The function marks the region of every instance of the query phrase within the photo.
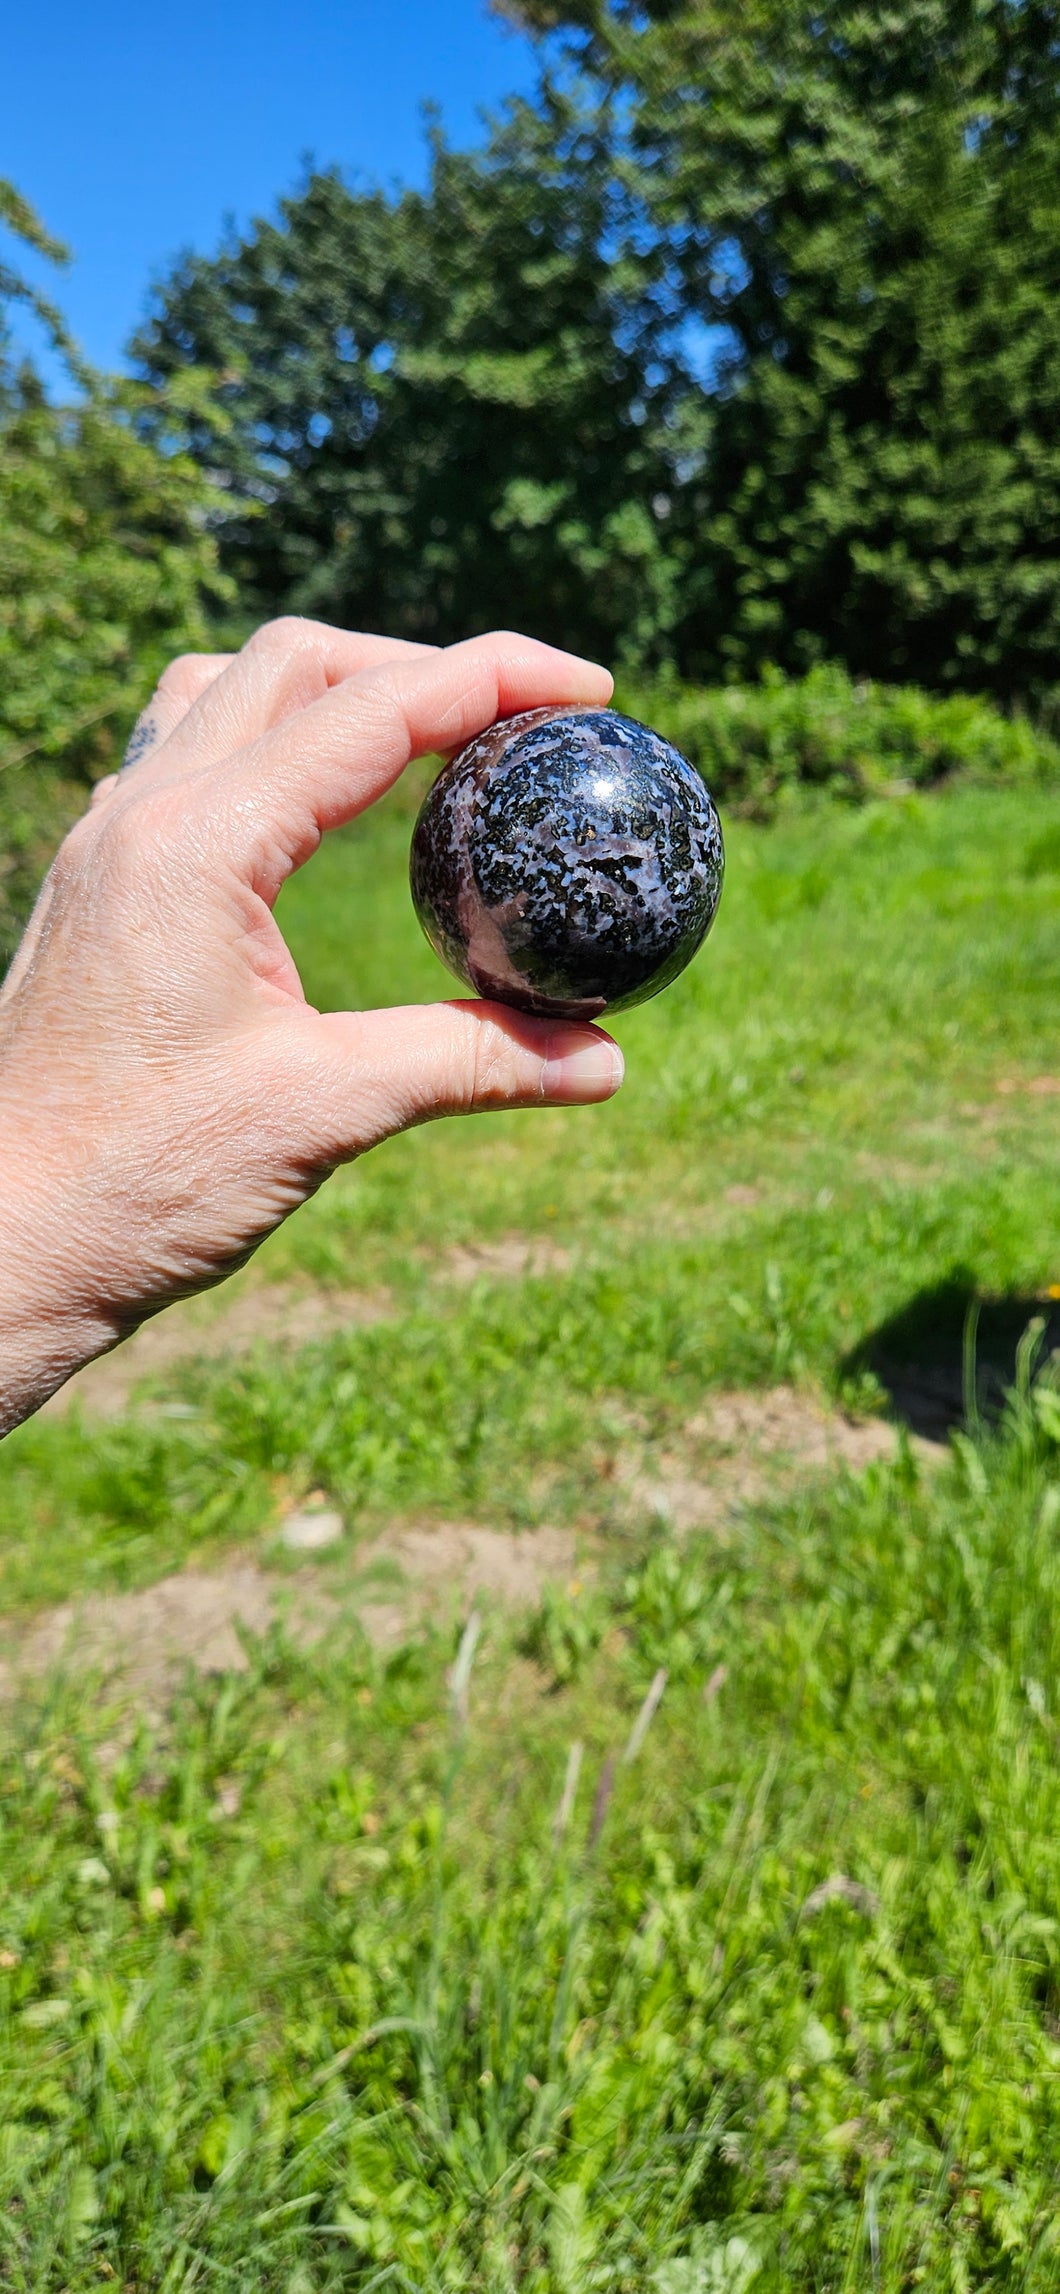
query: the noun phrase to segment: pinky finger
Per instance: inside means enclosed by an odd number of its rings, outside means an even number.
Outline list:
[[[178,657],[165,670],[150,700],[136,721],[128,742],[120,771],[128,771],[156,752],[177,728],[193,705],[210,687],[235,657],[229,653],[189,654]],[[99,790],[110,786],[110,781],[99,784]]]

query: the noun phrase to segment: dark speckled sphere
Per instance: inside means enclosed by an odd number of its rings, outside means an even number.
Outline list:
[[[456,977],[482,995],[533,1013],[590,1019],[646,1000],[668,985],[690,961],[710,929],[720,897],[724,862],[720,821],[699,774],[673,747],[643,725],[607,709],[542,707],[497,723],[467,744],[439,774],[420,811],[412,841],[411,890],[418,917],[434,950]]]

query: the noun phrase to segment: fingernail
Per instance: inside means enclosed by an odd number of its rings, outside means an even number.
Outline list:
[[[618,1046],[608,1041],[600,1040],[580,1044],[566,1051],[556,1050],[547,1057],[543,1073],[543,1097],[554,1104],[586,1104],[609,1099],[619,1088],[624,1076],[624,1061]]]

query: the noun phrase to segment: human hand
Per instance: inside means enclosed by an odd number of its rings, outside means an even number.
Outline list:
[[[130,747],[130,767],[96,788],[90,808],[62,845],[0,996],[0,1434],[21,1420],[79,1367],[170,1301],[221,1280],[340,1164],[401,1129],[441,1114],[605,1100],[621,1083],[621,1054],[599,1028],[525,1017],[501,1006],[475,1002],[321,1015],[308,1006],[272,910],[283,881],[315,851],[322,834],[370,806],[416,755],[454,748],[498,717],[541,704],[606,703],[612,686],[607,671],[517,635],[488,635],[441,651],[287,619],[265,626],[236,657],[187,656],[168,669]]]

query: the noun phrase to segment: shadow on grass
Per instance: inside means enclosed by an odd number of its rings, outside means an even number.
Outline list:
[[[995,1416],[1008,1389],[1015,1383],[1019,1345],[1032,1321],[1039,1318],[1045,1323],[1037,1359],[1043,1363],[1060,1344],[1060,1301],[1036,1296],[982,1296],[968,1272],[960,1267],[938,1285],[917,1292],[903,1307],[860,1341],[843,1360],[844,1374],[872,1372],[883,1386],[893,1413],[917,1434],[938,1441],[966,1422],[974,1369],[974,1406],[983,1417]]]

